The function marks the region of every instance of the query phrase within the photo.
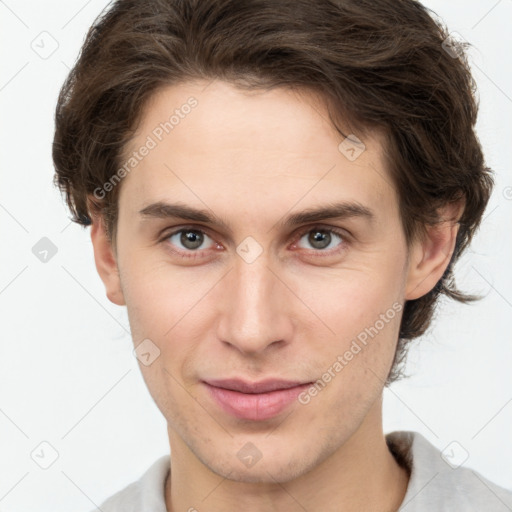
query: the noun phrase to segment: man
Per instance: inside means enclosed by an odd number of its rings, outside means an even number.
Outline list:
[[[426,331],[440,293],[465,302],[474,299],[459,292],[451,281],[453,264],[468,245],[481,220],[494,183],[474,131],[477,112],[469,69],[463,51],[416,1],[206,0],[119,0],[95,22],[59,97],[53,155],[57,180],[78,223],[90,226],[97,269],[112,303],[126,305],[134,344],[145,382],[167,422],[171,456],[158,460],[140,480],[103,503],[101,511],[340,511],[512,510],[512,494],[466,468],[453,469],[427,440],[415,432],[382,433],[382,389],[399,378],[408,342]]]

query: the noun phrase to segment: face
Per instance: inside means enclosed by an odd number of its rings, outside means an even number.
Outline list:
[[[222,477],[249,482],[287,481],[305,473],[342,448],[357,432],[380,432],[378,411],[383,387],[392,363],[404,299],[423,294],[422,288],[435,284],[412,268],[399,217],[397,196],[384,163],[382,138],[376,133],[364,136],[364,151],[348,142],[331,126],[326,108],[313,95],[280,89],[263,92],[243,92],[224,82],[197,83],[168,87],[154,96],[125,155],[128,160],[137,151],[137,164],[123,179],[120,191],[115,261],[110,269],[101,258],[98,237],[95,241],[97,264],[111,300],[127,306],[134,343],[140,347],[142,373],[152,396],[168,422],[172,454],[192,457]],[[337,215],[301,216],[297,214],[338,205]],[[188,216],[192,210],[202,210],[202,216]]]

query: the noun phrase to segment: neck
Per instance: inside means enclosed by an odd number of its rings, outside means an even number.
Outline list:
[[[382,397],[374,405],[359,428],[345,443],[313,469],[297,478],[286,482],[254,483],[240,482],[224,478],[213,472],[194,455],[176,433],[169,429],[171,449],[171,471],[165,487],[165,498],[168,512],[206,509],[210,512],[243,511],[252,512],[264,510],[271,512],[285,510],[292,512],[311,510],[354,512],[362,510],[372,510],[378,512],[393,512],[398,510],[406,493],[409,477],[408,471],[400,466],[388,449],[382,429]]]

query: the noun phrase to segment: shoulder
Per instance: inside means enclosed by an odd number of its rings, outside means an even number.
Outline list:
[[[155,461],[149,469],[144,473],[140,479],[127,486],[106,500],[99,508],[103,512],[166,512],[164,491],[165,483],[170,467],[170,456],[166,455]]]
[[[471,468],[462,466],[457,460],[461,458],[457,452],[463,450],[460,444],[449,445],[442,452],[418,432],[408,431],[395,431],[386,435],[386,440],[390,450],[401,465],[408,468],[410,472],[410,479],[406,494],[398,512],[423,512],[429,510],[453,510],[459,512],[484,511],[489,512],[510,512],[512,508],[512,490],[500,487],[493,483]]]

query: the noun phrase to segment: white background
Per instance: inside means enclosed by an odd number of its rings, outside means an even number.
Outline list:
[[[168,451],[165,423],[144,385],[132,349],[125,309],[110,304],[95,269],[89,231],[70,223],[65,205],[52,181],[51,145],[53,136],[53,116],[58,91],[77,56],[87,30],[106,3],[102,0],[44,1],[0,1],[1,66],[0,85],[1,120],[0,211],[1,240],[0,263],[0,306],[2,325],[0,347],[0,511],[87,511],[136,478],[158,457]],[[481,102],[478,132],[489,164],[496,172],[496,186],[481,229],[470,250],[457,267],[458,284],[464,291],[484,293],[485,298],[474,306],[444,301],[438,309],[435,327],[412,345],[407,370],[413,376],[385,391],[384,430],[416,430],[442,450],[455,439],[470,455],[464,464],[498,484],[512,489],[512,396],[510,319],[512,314],[511,164],[512,68],[509,50],[512,46],[512,0],[449,1],[430,0],[425,3],[474,46],[470,54]],[[59,453],[56,462],[44,471],[29,456],[45,440]],[[49,237],[59,252],[46,263],[38,261],[31,249],[42,237]],[[45,60],[30,47],[44,36],[47,48],[58,43],[58,49]],[[40,32],[47,31],[56,43]],[[52,450],[43,447],[47,458]]]

